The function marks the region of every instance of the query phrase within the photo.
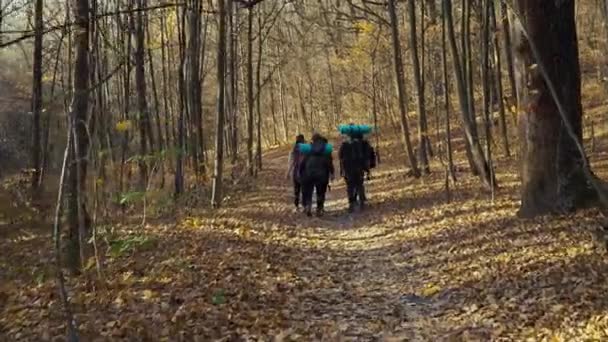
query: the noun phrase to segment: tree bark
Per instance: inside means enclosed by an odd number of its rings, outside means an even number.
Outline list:
[[[388,10],[390,19],[393,53],[396,80],[399,99],[399,103],[401,123],[401,128],[412,173],[415,177],[420,177],[420,171],[412,147],[409,134],[409,128],[406,105],[407,101],[405,89],[405,85],[403,65],[399,35],[399,25],[396,12],[396,0],[388,0]]]
[[[466,140],[470,148],[471,155],[474,166],[483,184],[489,189],[497,184],[491,177],[491,173],[487,162],[485,158],[474,128],[475,124],[471,117],[470,111],[471,107],[469,104],[469,96],[465,80],[466,76],[462,67],[456,43],[452,14],[452,4],[451,0],[444,0],[444,7],[447,28],[448,40],[450,44],[450,48],[452,55],[458,92],[464,131]]]
[[[219,14],[219,28],[217,63],[218,95],[217,107],[216,128],[215,155],[215,162],[211,202],[214,207],[218,207],[221,203],[223,194],[222,189],[224,140],[223,140],[225,108],[225,103],[224,99],[225,93],[225,75],[226,53],[226,8],[224,0],[218,0]]]
[[[580,71],[578,56],[578,46],[575,19],[575,8],[574,1],[560,1],[556,0],[539,2],[522,0],[517,0],[513,6],[521,22],[512,26],[514,42],[517,95],[520,121],[519,125],[522,187],[521,192],[522,199],[519,215],[529,217],[552,213],[561,213],[582,207],[592,200],[596,199],[596,194],[590,187],[584,173],[585,157],[577,149],[576,145],[582,141],[582,117]],[[539,69],[544,67],[552,84],[556,86],[557,94],[566,113],[567,122],[563,121],[549,87]],[[569,135],[566,127],[568,123],[574,131],[574,136]],[[532,42],[539,59],[534,58],[535,53],[530,42]],[[524,30],[528,33],[529,41],[525,38]]]
[[[144,14],[142,10],[144,7],[144,0],[137,0],[138,10],[136,14],[136,35],[135,40],[136,44],[135,59],[135,77],[138,101],[140,144],[140,158],[139,163],[141,184],[140,188],[142,191],[146,188],[148,175],[147,166],[145,159],[148,153],[148,137],[151,132],[149,131],[150,125],[145,74],[145,37]]]
[[[262,170],[262,141],[261,126],[262,122],[261,99],[262,92],[261,79],[262,58],[263,54],[263,39],[262,35],[263,33],[262,20],[261,18],[262,14],[260,9],[257,16],[258,30],[258,51],[256,71],[256,88],[257,94],[256,98],[257,116],[257,133],[256,156],[256,165],[258,170]]]
[[[416,8],[414,0],[408,0],[408,10],[410,25],[410,36],[411,54],[413,67],[414,79],[417,91],[418,132],[418,155],[422,172],[426,174],[430,173],[427,150],[428,144],[428,133],[425,103],[425,96],[422,72],[420,64],[420,60],[418,50],[418,43],[416,25]],[[421,18],[421,23],[423,22],[423,18]]]
[[[500,127],[505,155],[509,158],[511,154],[508,135],[505,110],[502,77],[502,61],[500,53],[500,48],[498,35],[495,33],[493,35],[493,45],[495,68],[495,91],[496,91],[499,103],[498,104],[500,120]],[[497,31],[496,9],[493,2],[490,4],[491,26],[491,32],[496,32]]]
[[[456,182],[455,167],[454,169],[451,136],[450,100],[450,85],[449,87],[450,79],[448,73],[447,48],[447,39],[446,24],[447,20],[445,10],[445,6],[442,6],[443,15],[442,24],[442,58],[443,80],[443,85],[445,108],[446,149],[448,173],[451,180],[454,184]]]
[[[248,10],[247,53],[247,106],[248,110],[247,125],[247,164],[248,174],[253,177],[254,174],[253,146],[254,136],[254,107],[253,84],[253,13],[254,9],[250,7]]]
[[[73,96],[70,108],[70,114],[73,139],[72,161],[69,171],[68,198],[68,221],[69,231],[68,263],[72,271],[76,271],[84,261],[80,252],[85,247],[81,244],[87,239],[83,234],[89,231],[89,221],[86,205],[87,158],[89,143],[87,128],[89,92],[88,88],[89,82],[89,4],[88,0],[75,0],[72,7],[76,29],[74,35],[75,53],[73,75]]]
[[[42,106],[42,67],[43,21],[43,0],[35,0],[34,20],[35,30],[33,69],[33,81],[32,104],[33,121],[32,157],[32,168],[33,170],[31,183],[32,187],[32,193],[35,197],[38,192],[40,184],[41,163],[40,159],[41,143],[41,129],[40,125]]]
[[[501,2],[500,13],[502,18],[501,20],[502,24],[503,38],[504,47],[507,65],[507,69],[511,94],[514,103],[517,101],[516,94],[517,94],[516,87],[515,73],[514,69],[513,52],[511,34],[511,26],[509,17],[506,5],[504,2]]]

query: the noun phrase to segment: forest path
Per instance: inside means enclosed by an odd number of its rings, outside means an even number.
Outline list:
[[[334,182],[328,199],[326,216],[309,218],[293,211],[291,183],[285,179],[287,149],[278,149],[265,154],[264,169],[252,183],[231,185],[222,209],[186,208],[189,214],[150,220],[146,226],[132,223],[115,223],[99,226],[104,281],[99,281],[93,266],[86,277],[69,277],[71,302],[82,336],[88,341],[400,341],[531,340],[573,340],[583,335],[595,340],[608,338],[607,260],[593,250],[588,230],[597,223],[597,211],[585,211],[566,217],[521,220],[516,218],[518,184],[512,161],[496,160],[501,189],[492,203],[475,178],[462,171],[452,193],[452,202],[446,202],[442,171],[419,179],[406,178],[398,145],[382,147],[384,161],[367,184],[369,207],[362,213],[348,214],[343,181]],[[13,229],[0,241],[0,340],[45,341],[65,333],[53,275],[49,225]],[[606,165],[601,158],[594,158],[595,165]],[[432,163],[432,170],[441,170],[439,163]],[[119,253],[105,244],[122,247]]]

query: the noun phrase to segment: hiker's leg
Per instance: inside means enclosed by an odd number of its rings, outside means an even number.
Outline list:
[[[302,186],[300,182],[294,179],[294,204],[296,208],[299,207],[301,194],[302,192]]]
[[[303,204],[305,211],[306,215],[310,215],[311,210],[312,198],[314,187],[314,183],[309,180],[305,180],[302,184],[302,190]]]
[[[362,173],[358,179],[357,177],[357,185],[356,189],[357,193],[360,203],[364,203],[366,200],[365,188],[364,183],[364,176]]]
[[[326,180],[320,180],[316,182],[317,198],[317,213],[322,214],[325,209],[325,194],[327,191],[327,185],[330,183]]]
[[[352,175],[347,175],[345,179],[346,183],[348,201],[349,205],[348,209],[350,213],[351,212],[354,211],[356,201],[357,193],[355,183],[352,177]]]

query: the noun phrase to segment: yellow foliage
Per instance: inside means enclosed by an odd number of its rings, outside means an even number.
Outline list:
[[[117,122],[115,127],[117,131],[121,132],[125,132],[131,129],[132,125],[132,124],[130,120],[122,120],[118,122]]]
[[[368,21],[364,21],[362,20],[360,21],[359,21],[354,24],[354,28],[358,30],[358,31],[362,33],[369,34],[373,33],[375,29],[374,24]]]

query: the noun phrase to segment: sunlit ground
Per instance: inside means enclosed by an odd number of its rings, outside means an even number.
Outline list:
[[[284,180],[286,149],[271,152],[265,160],[266,168],[255,185],[233,192],[224,207],[213,213],[204,208],[193,208],[190,214],[177,220],[153,220],[146,226],[115,224],[115,237],[133,242],[122,251],[112,251],[103,258],[104,265],[100,279],[92,266],[87,276],[69,280],[71,299],[81,333],[89,340],[239,340],[245,338],[267,340],[379,340],[484,340],[584,341],[608,339],[607,264],[603,255],[593,249],[590,231],[598,225],[599,213],[591,209],[570,216],[522,220],[515,217],[518,206],[518,183],[514,158],[505,159],[499,147],[495,152],[497,176],[500,187],[494,198],[479,187],[477,179],[467,173],[463,154],[455,155],[460,170],[456,184],[450,184],[451,201],[447,203],[443,167],[436,161],[431,165],[432,175],[419,180],[405,177],[404,155],[390,153],[401,149],[395,144],[382,147],[383,161],[368,184],[369,209],[363,213],[347,215],[344,184],[340,181],[333,184],[324,218],[308,218],[292,211],[290,183]],[[51,271],[50,230],[26,226],[2,236],[0,260],[0,335],[10,340],[49,340],[64,333],[64,326]],[[604,130],[597,130],[597,150],[589,155],[599,176],[607,176]]]

